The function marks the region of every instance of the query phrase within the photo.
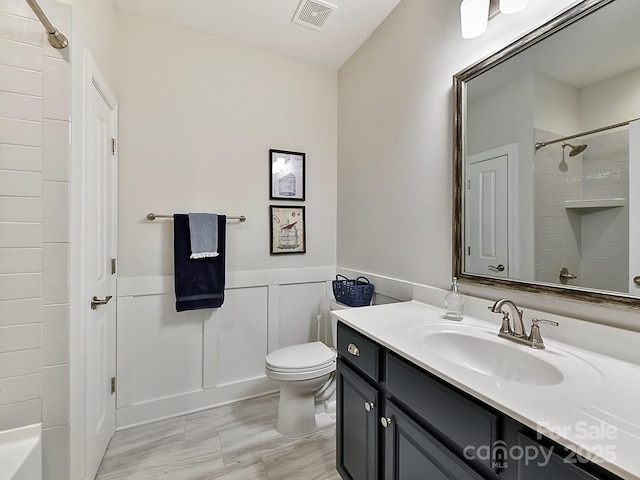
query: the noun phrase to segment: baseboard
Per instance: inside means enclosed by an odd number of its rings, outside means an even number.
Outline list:
[[[232,384],[224,385],[214,388],[187,393],[172,397],[159,399],[121,408],[116,411],[116,429],[120,430],[192,413],[230,403],[275,392],[277,389],[271,381],[265,376]]]

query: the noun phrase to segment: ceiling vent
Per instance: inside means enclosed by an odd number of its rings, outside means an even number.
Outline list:
[[[302,0],[292,20],[295,23],[321,32],[326,21],[330,15],[337,7],[329,3],[319,0]]]

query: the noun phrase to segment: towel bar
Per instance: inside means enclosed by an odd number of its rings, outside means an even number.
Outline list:
[[[146,217],[149,221],[153,221],[157,218],[173,218],[173,215],[164,215],[152,213],[148,213]],[[245,222],[246,220],[246,216],[242,215],[240,216],[226,216],[227,220],[237,220],[240,222]]]

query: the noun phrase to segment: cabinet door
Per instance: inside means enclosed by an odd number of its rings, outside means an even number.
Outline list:
[[[343,478],[353,480],[378,480],[378,427],[379,409],[378,405],[379,395],[377,389],[372,386],[364,380],[354,371],[339,361],[337,368],[337,424],[336,433],[337,437],[336,468]]]
[[[587,472],[579,466],[581,462],[575,454],[568,454],[562,449],[560,456],[523,433],[518,433],[518,445],[523,453],[518,460],[518,480],[538,480],[542,479],[565,480],[603,480],[615,477],[613,475],[609,476],[603,472],[596,476]]]
[[[384,429],[384,447],[385,455],[384,462],[385,480],[479,480],[483,478],[440,443],[423,428],[407,416],[391,402],[387,400],[383,425],[387,425]]]
[[[466,448],[470,446],[489,450],[488,454],[478,456],[473,462],[486,469],[486,475],[495,474],[497,465],[494,460],[495,448],[498,438],[498,418],[496,414],[477,403],[466,398],[450,386],[441,382],[422,370],[395,355],[386,354],[386,388],[390,395],[396,398],[419,418],[423,419],[430,429],[456,446],[458,455],[462,457]]]

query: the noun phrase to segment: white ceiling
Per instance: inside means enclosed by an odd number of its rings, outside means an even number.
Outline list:
[[[586,87],[636,69],[640,67],[640,29],[637,24],[637,0],[618,0],[547,38],[471,81],[472,87],[466,92],[472,98],[483,94],[501,85],[531,72],[538,72],[561,81],[578,89]]]
[[[366,40],[401,0],[329,0],[336,8],[329,16],[321,32],[291,22],[301,0],[113,0],[117,8],[165,22],[221,37],[279,54],[337,70]]]

